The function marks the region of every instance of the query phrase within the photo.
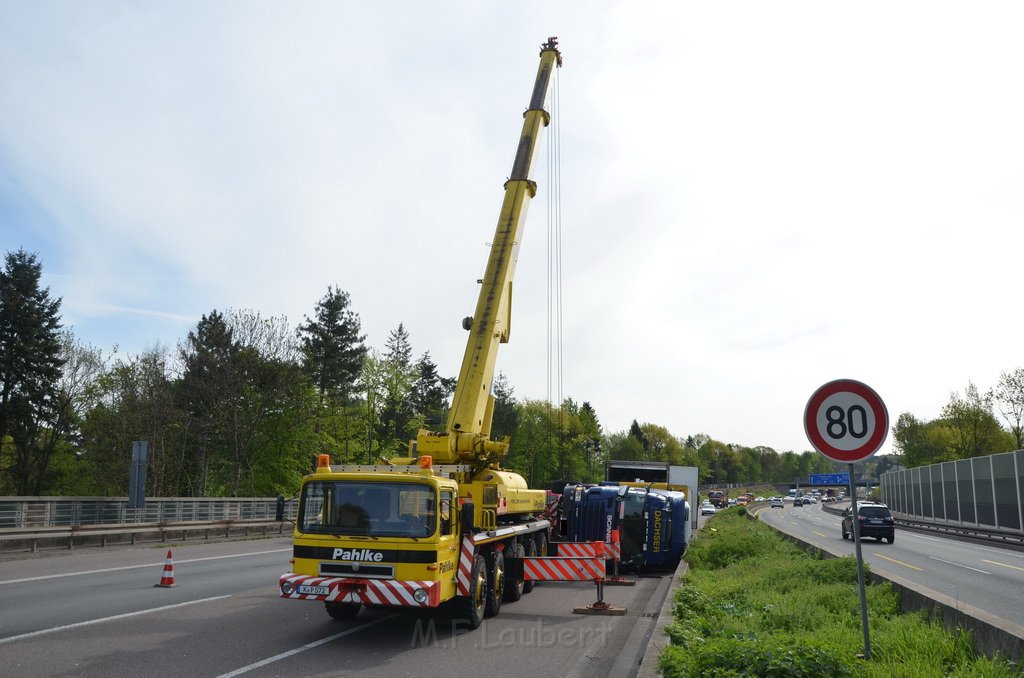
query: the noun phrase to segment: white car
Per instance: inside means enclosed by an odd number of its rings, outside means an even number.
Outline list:
[[[712,515],[716,513],[716,509],[714,505],[709,502],[706,502],[701,505],[701,515]]]

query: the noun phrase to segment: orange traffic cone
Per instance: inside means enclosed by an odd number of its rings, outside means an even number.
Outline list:
[[[176,586],[174,581],[173,562],[171,550],[168,550],[162,576],[160,582],[153,587],[171,588]]]

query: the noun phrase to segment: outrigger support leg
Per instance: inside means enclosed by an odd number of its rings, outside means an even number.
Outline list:
[[[627,613],[627,608],[614,607],[603,600],[603,592],[604,580],[595,580],[597,587],[597,595],[598,599],[594,604],[581,608],[574,608],[573,614],[583,614],[613,616],[623,616]]]

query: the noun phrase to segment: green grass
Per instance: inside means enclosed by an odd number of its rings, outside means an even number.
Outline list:
[[[863,641],[855,560],[849,557],[819,560],[784,539],[768,526],[746,517],[743,507],[718,513],[686,551],[690,569],[676,593],[674,604],[675,621],[666,628],[671,641],[660,657],[660,670],[669,678],[713,676],[719,678],[746,676],[798,678],[808,676],[891,678],[896,677],[919,678],[983,676],[989,678],[1024,676],[1019,666],[974,655],[968,633],[949,634],[923,614],[900,614],[897,595],[888,584],[868,585],[867,591],[871,660],[862,659]]]

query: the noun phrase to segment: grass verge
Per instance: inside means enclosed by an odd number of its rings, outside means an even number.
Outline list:
[[[746,517],[743,507],[720,512],[686,550],[690,568],[674,598],[674,621],[666,630],[672,642],[661,654],[659,668],[668,678],[701,677],[730,678],[744,676],[797,678],[814,676],[892,678],[977,677],[995,678],[1024,676],[1021,668],[1010,662],[974,654],[968,632],[950,634],[923,613],[901,614],[896,594],[888,584],[868,585],[867,592],[871,660],[862,659],[863,641],[855,561],[852,557],[819,560],[781,537],[768,526]]]

